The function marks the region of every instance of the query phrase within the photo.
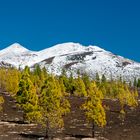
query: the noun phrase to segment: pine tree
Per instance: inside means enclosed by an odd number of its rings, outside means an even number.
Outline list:
[[[140,87],[140,79],[138,79],[137,83],[137,87]]]
[[[87,75],[86,73],[82,75],[82,79],[85,85],[86,89],[87,90],[89,86],[91,81],[90,80],[89,75]]]
[[[100,84],[97,83],[98,88],[101,90],[105,98],[106,96],[107,98],[108,91],[107,93],[108,88],[108,84],[105,76],[103,73]]]
[[[61,74],[59,78],[63,80],[63,83],[66,89],[66,92],[69,93],[70,93],[70,87],[71,89],[70,85],[69,80],[66,73],[65,69],[63,69]]]
[[[130,80],[129,85],[129,87],[132,87],[132,82]]]
[[[18,90],[18,86],[20,77],[20,71],[17,70],[17,69],[11,68],[13,69],[7,69],[6,74],[5,86],[5,90],[8,92],[13,96],[15,96]]]
[[[138,105],[138,91],[136,87],[134,90],[129,90],[129,93],[127,99],[128,97],[127,101],[127,104],[128,106],[136,108]]]
[[[134,81],[134,85],[133,83],[134,87],[137,87],[137,80],[135,76]]]
[[[36,75],[40,77],[41,77],[41,69],[39,65],[37,64],[36,63],[34,71],[34,75]]]
[[[63,80],[62,78],[59,78],[59,82],[61,90],[61,92],[65,94],[66,93],[66,89],[64,85]]]
[[[80,96],[87,96],[86,88],[84,83],[81,77],[79,75],[78,77],[75,81],[75,88],[74,95],[82,97]]]
[[[118,81],[113,81],[109,83],[108,88],[110,90],[106,91],[108,92],[108,97],[112,99],[116,99],[118,95],[118,88],[119,90],[118,85]]]
[[[40,117],[41,119],[41,116],[38,104],[38,95],[36,94],[36,90],[30,78],[30,74],[29,73],[30,71],[28,67],[25,67],[24,72],[23,70],[22,74],[19,84],[19,89],[16,96],[17,101],[18,105],[22,108],[24,112],[24,117],[23,115],[24,120],[26,120],[30,122],[35,121],[35,122],[39,120]]]
[[[99,88],[101,90],[104,97],[108,98],[109,91],[108,93],[107,91],[107,85],[106,87],[107,83],[106,84],[102,83],[101,84]],[[111,88],[111,87],[110,86],[110,88]]]
[[[123,83],[120,81],[118,81],[118,85],[117,86],[118,89],[117,93],[118,91],[117,97],[120,103],[121,108],[120,113],[120,117],[123,119],[125,115],[124,105],[125,106],[127,102],[127,97],[129,93],[129,90],[127,89],[125,90]],[[126,92],[126,90],[127,90],[127,91]]]
[[[93,124],[92,131],[92,137],[94,137],[95,130],[94,129],[95,124],[102,127],[106,125],[106,116],[105,111],[102,105],[102,101],[103,97],[102,93],[97,87],[95,83],[96,82],[91,82],[88,90],[87,91],[87,96],[88,96],[85,102],[82,106],[82,108],[85,112],[85,117],[86,115],[87,120]]]
[[[100,84],[100,78],[98,73],[96,73],[96,77],[95,80],[98,87]]]
[[[67,90],[69,93],[74,94],[75,88],[75,79],[73,77],[72,71],[70,74],[70,77],[68,77],[68,84],[67,88],[68,86]]]
[[[0,96],[0,112],[2,109],[2,105],[4,102],[4,100],[2,96]]]
[[[117,87],[118,91],[116,92],[118,92],[117,96],[116,96],[120,103],[121,108],[120,113],[122,118],[124,118],[126,112],[125,111],[125,106],[134,107],[138,106],[138,102],[137,97],[138,99],[138,93],[136,87],[135,90],[130,90],[130,89],[127,84],[123,84],[125,83],[119,81],[117,84],[118,84]]]
[[[7,76],[6,73],[6,69],[4,68],[0,68],[0,87],[2,90],[6,90],[6,80]]]
[[[42,71],[43,77],[46,79],[48,75],[48,72],[46,68],[44,67],[43,66]]]
[[[61,89],[61,87],[58,81],[55,77],[50,75],[46,80],[41,92],[39,100],[39,104],[41,108],[43,117],[44,119],[43,123],[47,125],[46,128],[46,136],[51,137],[50,134],[51,134],[50,131],[51,129],[56,128],[63,127],[64,124],[63,119],[63,115],[64,115],[70,111],[70,105],[63,92],[64,92],[64,89]]]
[[[36,64],[36,67],[31,75],[31,79],[37,91],[37,94],[40,94],[41,90],[41,86],[42,87],[44,83],[46,78],[47,78],[47,72],[45,68],[41,69],[38,64],[37,66]]]
[[[102,76],[101,82],[104,83],[106,82],[106,78],[104,74]]]

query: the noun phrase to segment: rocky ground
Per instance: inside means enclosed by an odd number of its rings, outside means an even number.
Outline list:
[[[23,123],[23,112],[19,109],[16,106],[14,99],[11,98],[8,93],[1,93],[5,100],[5,102],[3,106],[3,112],[0,113],[0,140],[43,140],[45,135],[45,129],[38,125],[34,124],[27,124]],[[127,109],[127,113],[125,118],[123,122],[119,117],[118,107],[118,103],[115,101],[109,101],[105,100],[104,103],[109,105],[111,111],[107,111],[107,122],[108,122],[105,128],[100,129],[102,128],[95,127],[96,131],[95,135],[96,139],[103,140],[140,140],[140,106],[136,107],[138,108],[134,110],[130,109]],[[85,119],[84,114],[79,108],[79,107],[83,102],[83,100],[78,98],[79,97],[72,97],[70,98],[71,106],[71,113],[69,114],[64,118],[65,122],[65,128],[60,131],[57,132],[56,137],[59,137],[59,139],[66,140],[82,140],[86,138],[91,136],[91,125],[87,124]],[[57,139],[55,138],[55,140],[59,140]],[[54,135],[53,132],[52,135]]]

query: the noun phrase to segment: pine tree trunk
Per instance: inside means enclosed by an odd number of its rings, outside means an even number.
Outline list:
[[[46,127],[46,131],[45,138],[48,138],[49,137],[48,132],[48,127]]]
[[[94,138],[95,137],[95,133],[94,122],[92,124],[92,137]]]
[[[23,123],[27,123],[25,122],[26,116],[26,115],[23,111]]]
[[[46,134],[45,138],[48,138],[46,139],[51,140],[50,132],[49,121],[47,121],[46,128]]]
[[[45,137],[48,138],[49,138],[49,129],[48,122],[47,120],[46,127],[46,133]]]

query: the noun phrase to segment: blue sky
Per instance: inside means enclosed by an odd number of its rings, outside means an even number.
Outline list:
[[[118,54],[140,62],[140,1],[138,0],[0,0],[0,50],[11,44],[17,42],[31,50],[40,50],[51,46],[59,43],[70,42],[76,42],[80,43],[84,45],[97,45],[116,54]]]

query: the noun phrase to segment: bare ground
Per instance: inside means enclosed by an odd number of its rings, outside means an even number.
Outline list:
[[[14,99],[11,98],[8,93],[1,92],[3,93],[0,94],[4,97],[5,101],[5,102],[3,106],[3,112],[0,113],[0,140],[39,140],[44,139],[45,133],[45,129],[38,125],[34,124],[24,124],[22,116],[23,116],[23,112],[19,109],[16,106]],[[109,101],[107,100],[103,102],[111,107],[111,111],[107,111],[107,122],[108,122],[105,128],[103,128],[95,127],[96,132],[95,133],[96,138],[99,139],[106,140],[104,139],[113,140],[140,140],[140,105],[134,110],[127,108],[127,113],[125,118],[123,122],[119,117],[119,107],[117,102],[115,101]],[[75,139],[76,140],[80,140],[83,138],[92,136],[91,135],[91,125],[87,124],[84,114],[79,108],[79,106],[83,103],[83,99],[81,99],[77,97],[70,97],[71,109],[71,113],[69,114],[64,118],[65,122],[65,126],[62,130],[57,132],[57,134],[51,133],[56,136],[54,137],[59,137],[60,139],[71,140]]]

